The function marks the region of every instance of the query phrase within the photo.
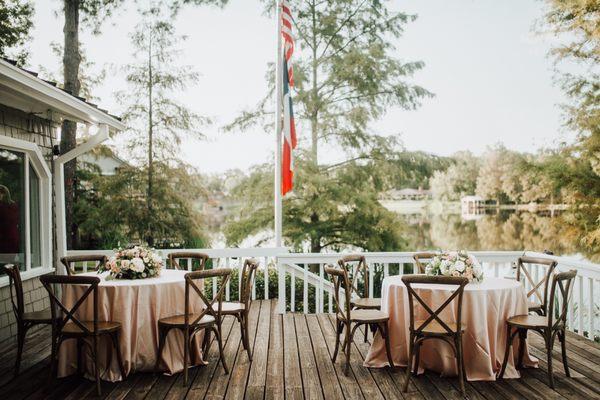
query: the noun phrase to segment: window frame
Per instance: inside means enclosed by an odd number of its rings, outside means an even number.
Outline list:
[[[21,274],[23,280],[30,279],[54,271],[52,252],[52,175],[39,146],[35,143],[6,136],[0,135],[0,148],[24,154],[25,174],[25,263],[25,269]],[[30,191],[30,166],[39,178],[39,184],[40,245],[40,255],[41,265],[32,265],[31,246],[31,228]],[[3,275],[0,279],[0,287],[8,286],[8,277]]]

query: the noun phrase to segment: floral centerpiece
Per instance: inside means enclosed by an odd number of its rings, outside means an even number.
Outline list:
[[[432,258],[425,268],[425,273],[428,275],[437,275],[459,277],[464,277],[468,278],[469,282],[482,282],[484,277],[482,268],[476,258],[465,251],[460,251],[456,252],[444,252]]]
[[[152,248],[141,246],[133,246],[135,247],[124,249],[118,249],[112,257],[110,257],[106,264],[97,271],[102,272],[109,271],[110,276],[116,279],[141,279],[155,277],[159,276],[163,265],[163,260]]]

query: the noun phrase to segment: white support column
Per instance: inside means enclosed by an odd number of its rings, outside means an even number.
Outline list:
[[[57,272],[60,274],[66,273],[60,262],[60,258],[67,254],[67,244],[66,237],[67,233],[65,209],[64,167],[66,163],[89,151],[109,138],[109,127],[105,124],[98,125],[98,133],[90,138],[84,143],[64,154],[54,160],[54,177],[55,201],[56,235],[57,249],[55,255],[55,264],[57,268]]]

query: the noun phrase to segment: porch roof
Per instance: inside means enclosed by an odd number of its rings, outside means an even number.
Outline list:
[[[66,119],[86,124],[98,125],[102,124],[108,126],[110,132],[124,130],[125,126],[118,118],[99,108],[94,104],[88,102],[84,99],[73,95],[58,87],[55,82],[46,81],[38,77],[37,73],[26,70],[17,66],[9,60],[0,58],[0,103],[58,122]]]

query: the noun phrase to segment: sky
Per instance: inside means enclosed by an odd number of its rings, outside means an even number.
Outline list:
[[[396,42],[395,55],[405,61],[424,61],[425,67],[410,80],[436,94],[433,98],[424,100],[420,108],[412,112],[391,107],[382,118],[371,125],[372,131],[386,135],[397,135],[407,150],[418,150],[448,156],[457,151],[468,150],[480,155],[488,146],[501,142],[511,149],[532,152],[542,147],[555,146],[573,135],[563,129],[560,106],[568,101],[555,83],[552,60],[547,56],[553,39],[535,32],[534,25],[544,15],[544,2],[539,0],[396,0],[390,2],[392,9],[418,15],[417,20],[405,26],[405,35]],[[243,110],[251,108],[266,94],[265,76],[268,63],[274,61],[276,53],[275,20],[263,15],[263,8],[259,0],[232,0],[224,10],[213,7],[187,7],[176,20],[177,32],[188,37],[181,47],[180,65],[188,65],[201,75],[198,84],[177,95],[177,99],[196,112],[213,118],[214,124],[203,129],[207,140],[186,139],[181,148],[181,156],[204,173],[217,173],[236,168],[246,170],[252,165],[273,160],[274,136],[258,129],[244,132],[223,133],[221,127],[231,121]],[[123,78],[117,67],[133,61],[129,35],[138,19],[136,8],[132,4],[114,16],[97,37],[86,31],[81,36],[88,58],[110,69],[107,78],[95,91],[100,106],[118,115],[121,109],[113,93],[125,88]],[[50,51],[50,42],[62,42],[62,19],[59,0],[35,0],[36,7],[30,66],[58,72],[61,61]],[[345,156],[335,148],[328,148],[323,162],[334,162]],[[308,140],[308,132],[298,131],[301,145]]]

